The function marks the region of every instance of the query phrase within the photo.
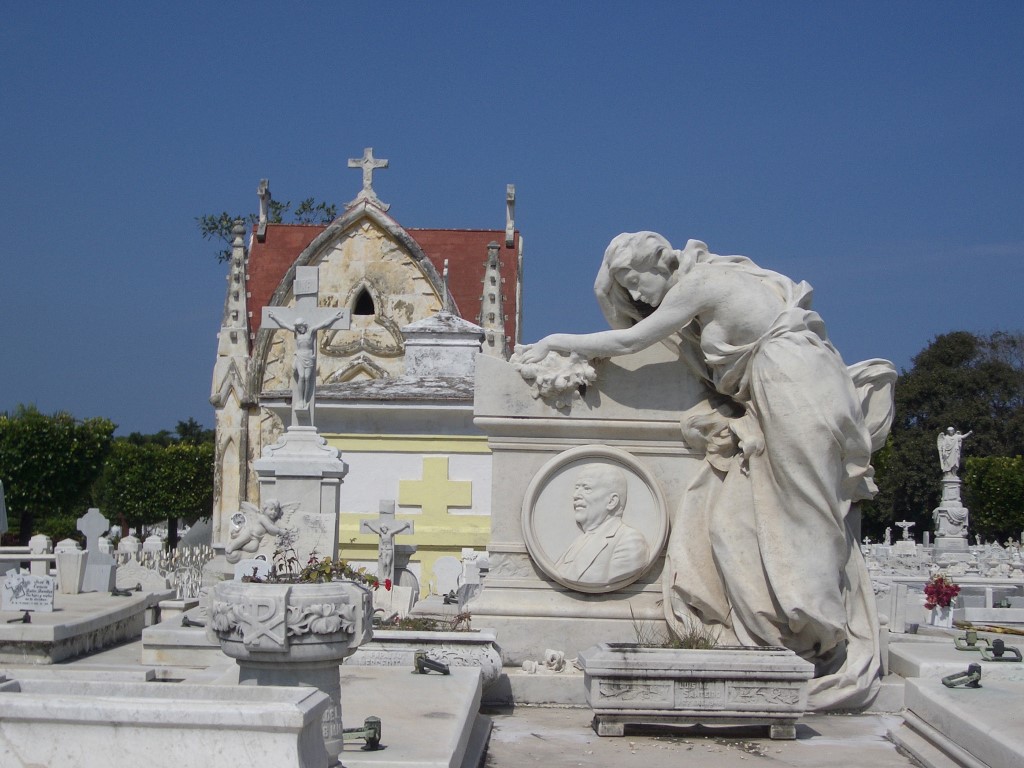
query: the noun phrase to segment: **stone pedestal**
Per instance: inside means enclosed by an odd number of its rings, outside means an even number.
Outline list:
[[[961,481],[957,476],[947,473],[942,480],[942,497],[939,506],[932,512],[935,525],[935,538],[933,554],[936,563],[943,565],[970,560],[970,555],[967,536],[968,532],[969,511],[961,502]]]
[[[341,662],[372,637],[371,625],[373,612],[370,592],[360,585],[344,581],[315,584],[267,584],[224,581],[215,586],[207,632],[220,642],[222,650],[239,664],[239,684],[282,686],[313,686],[328,695],[332,701],[322,716],[322,732],[328,756],[335,762],[342,748],[342,712],[339,669]]]
[[[87,560],[87,552],[69,549],[56,553],[56,567],[59,590],[63,594],[77,595],[81,593],[84,579]]]
[[[332,549],[326,551],[321,550],[321,555],[333,555],[337,548],[338,535],[337,518],[340,511],[340,486],[348,468],[337,449],[330,447],[313,426],[290,426],[277,444],[264,448],[262,458],[253,463],[259,479],[261,501],[276,498],[282,503],[297,504],[300,510],[307,513],[319,513],[333,517],[333,530],[331,534]]]
[[[629,473],[630,490],[624,521],[633,526],[631,516],[654,512],[666,523],[702,458],[683,443],[678,416],[700,401],[704,392],[679,359],[658,345],[638,354],[597,362],[597,381],[561,408],[534,398],[526,381],[506,362],[488,357],[478,358],[474,409],[476,426],[487,434],[493,462],[490,568],[485,587],[467,606],[475,621],[496,631],[504,664],[518,666],[525,661],[542,658],[546,649],[562,650],[568,659],[601,641],[635,641],[634,621],[663,623],[661,576],[664,540],[654,526],[644,529],[652,561],[636,579],[604,589],[576,590],[554,579],[555,563],[578,532],[574,519],[572,480],[587,461],[615,462]],[[546,561],[546,569],[538,564],[538,556]]]

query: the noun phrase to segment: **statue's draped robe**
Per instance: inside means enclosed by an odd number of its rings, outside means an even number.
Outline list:
[[[762,437],[764,450],[745,459],[739,454],[704,462],[685,494],[673,523],[667,553],[664,585],[666,618],[677,628],[691,616],[722,629],[721,643],[787,647],[816,665],[816,679],[811,682],[809,705],[812,709],[861,706],[874,698],[880,678],[879,629],[871,582],[849,518],[852,503],[874,495],[870,454],[883,443],[892,418],[892,386],[896,373],[890,362],[873,360],[847,368],[827,337],[821,318],[810,309],[811,287],[760,268],[745,258],[708,255],[702,260],[754,274],[777,290],[786,307],[761,339],[741,347],[701,342],[698,328],[687,327],[679,351],[707,375],[716,390],[747,409],[744,418],[731,420],[732,431],[745,439]]]

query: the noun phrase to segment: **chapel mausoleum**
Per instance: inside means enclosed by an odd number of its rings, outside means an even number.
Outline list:
[[[521,336],[523,243],[514,223],[515,187],[506,188],[506,218],[502,229],[435,229],[402,227],[373,190],[373,171],[387,166],[369,150],[348,165],[363,171],[363,187],[338,218],[324,226],[269,222],[270,190],[266,179],[259,186],[260,216],[249,232],[236,226],[211,394],[216,413],[216,461],[213,542],[224,544],[241,501],[260,503],[255,461],[282,436],[289,419],[294,333],[261,323],[264,308],[302,306],[297,300],[296,269],[317,266],[316,307],[348,311],[349,327],[316,333],[315,426],[330,446],[341,450],[348,469],[341,491],[340,556],[353,561],[376,562],[378,536],[360,532],[360,520],[376,517],[381,500],[394,499],[398,519],[415,521],[414,532],[395,541],[417,548],[407,568],[427,594],[435,561],[442,556],[459,556],[463,547],[485,548],[490,538],[491,458],[486,436],[473,425],[474,369],[478,353],[506,360]]]

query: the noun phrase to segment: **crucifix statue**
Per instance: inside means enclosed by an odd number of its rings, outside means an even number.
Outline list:
[[[895,524],[903,530],[903,540],[910,540],[910,535],[909,531],[915,524],[915,522],[909,521],[897,521]]]
[[[372,520],[361,520],[360,533],[373,533],[379,535],[377,578],[382,581],[390,580],[393,584],[395,580],[394,565],[394,536],[401,534],[414,534],[414,524],[411,520],[395,520],[395,500],[381,500],[378,519]]]
[[[295,307],[263,307],[263,325],[271,324],[295,334],[295,348],[292,377],[292,426],[313,426],[316,374],[316,334],[321,329],[349,329],[350,317],[348,310],[317,307],[318,281],[318,267],[296,267],[293,292],[295,297]]]

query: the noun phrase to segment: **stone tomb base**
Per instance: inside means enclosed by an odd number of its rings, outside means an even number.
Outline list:
[[[889,662],[891,671],[905,678],[918,678],[938,680],[947,675],[964,672],[970,663],[980,663],[982,667],[982,686],[990,679],[1008,680],[1024,683],[1024,662],[996,662],[983,660],[977,651],[960,651],[954,646],[953,638],[965,634],[961,631],[951,630],[946,632],[943,638],[918,638],[909,634],[906,641],[891,643],[889,647]],[[1016,638],[1003,634],[1003,638],[1009,645],[1020,646]],[[1000,636],[990,633],[980,633],[990,642]]]
[[[39,766],[146,766],[150,768],[211,767],[225,764],[300,766],[307,768],[326,768],[327,758],[321,733],[320,717],[330,702],[326,694],[307,688],[220,686],[51,679],[47,680],[25,678],[0,683],[0,708],[4,712],[0,740],[0,763],[7,768],[35,768]]]
[[[54,595],[54,611],[50,613],[33,613],[29,624],[7,622],[22,616],[20,612],[0,611],[0,664],[50,664],[107,648],[137,637],[141,634],[146,624],[147,611],[172,593],[134,593],[129,597],[114,597],[107,593],[85,593],[71,596],[58,593]]]
[[[947,688],[936,678],[907,680],[904,724],[890,732],[890,738],[928,768],[959,766],[974,768],[1007,768],[1024,764],[1024,709],[1020,706],[1024,698],[1024,683],[997,679],[987,679],[983,674],[980,689]]]
[[[483,687],[488,688],[494,685],[502,671],[501,659],[497,649],[497,639],[493,630],[485,629],[463,632],[382,630],[375,629],[371,641],[360,646],[353,655],[345,660],[345,668],[364,666],[396,668],[410,670],[414,669],[416,651],[426,651],[428,658],[447,664],[450,668],[469,667],[479,670]]]
[[[155,682],[155,671],[141,667],[129,670],[65,667],[7,669],[8,680],[0,677],[0,767],[15,768],[64,765],[85,768],[180,768],[216,768],[228,765],[324,768],[328,763],[319,720],[330,699],[312,688],[238,685],[238,667],[233,665],[221,667],[208,684]],[[339,669],[345,727],[358,728],[372,715],[381,718],[381,750],[362,751],[362,740],[346,743],[339,758],[346,768],[477,768],[482,762],[491,730],[490,718],[480,715],[481,677],[478,669],[454,667],[450,675],[413,673],[407,668],[347,667]]]
[[[208,637],[204,626],[184,626],[180,615],[146,628],[142,633],[142,644],[140,652],[140,663],[148,665],[180,667],[203,667],[224,663],[228,660],[217,642]],[[198,622],[200,612],[196,609],[192,609],[184,614]]]
[[[358,742],[348,742],[340,756],[345,768],[390,768],[394,766],[406,766],[418,768],[476,768],[482,763],[491,729],[491,719],[480,714],[481,678],[478,669],[454,666],[448,676],[436,673],[414,674],[405,668],[349,667],[347,661],[340,669],[345,728],[359,727],[370,715],[380,716],[382,723],[381,751],[362,751]]]
[[[578,659],[583,670],[587,700],[594,712],[594,727],[600,736],[623,736],[626,724],[769,726],[771,739],[794,739],[796,720],[805,713],[807,701],[806,683],[813,675],[813,666],[786,649],[718,648],[710,650],[647,648],[629,644],[602,643],[581,653]]]

